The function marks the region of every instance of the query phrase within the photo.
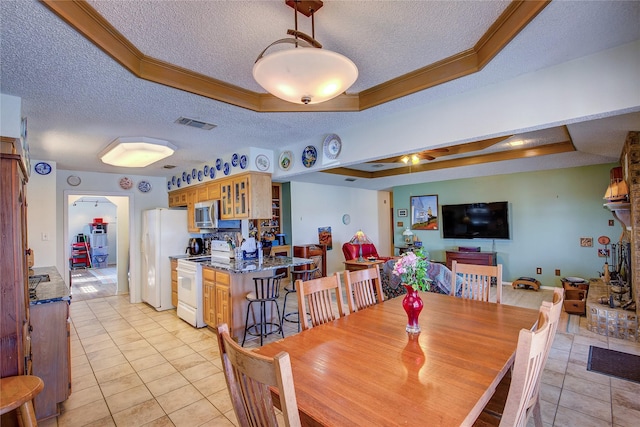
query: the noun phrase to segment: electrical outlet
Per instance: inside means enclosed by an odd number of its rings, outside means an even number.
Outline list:
[[[556,269],[555,271],[555,275],[558,276],[562,275],[561,274],[561,273],[560,269]]]
[[[49,239],[49,237],[48,233],[44,232],[42,234],[41,232],[41,237],[42,241],[48,241]]]
[[[614,226],[614,220],[608,220],[608,225],[610,226]]]
[[[538,267],[537,269],[536,267],[536,274],[542,274],[542,268]]]

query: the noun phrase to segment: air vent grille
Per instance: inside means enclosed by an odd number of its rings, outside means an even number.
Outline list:
[[[205,130],[209,130],[213,129],[218,126],[217,125],[193,119],[182,117],[180,117],[174,122],[179,124],[196,128]]]
[[[350,182],[352,182],[356,181],[356,178],[345,178],[345,181]]]
[[[166,169],[172,169],[176,167],[177,166],[173,165],[167,164],[168,165],[164,165],[163,168]]]

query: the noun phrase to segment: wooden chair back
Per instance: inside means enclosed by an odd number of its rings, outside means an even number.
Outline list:
[[[453,259],[451,268],[452,274],[452,283],[455,283],[456,275],[461,275],[462,281],[462,291],[461,296],[464,298],[485,301],[490,301],[490,290],[493,278],[496,284],[496,303],[501,303],[502,289],[502,265],[500,264],[493,266],[465,264],[459,263]],[[451,295],[456,295],[456,286],[451,285]]]
[[[339,273],[337,272],[333,275],[319,278],[306,281],[298,280],[295,283],[297,289],[298,303],[298,310],[300,314],[300,321],[302,330],[306,330],[311,328],[337,319],[345,315],[342,299],[342,294]]]
[[[503,414],[499,426],[526,426],[528,418],[531,414],[531,409],[537,401],[535,397],[545,364],[545,355],[550,329],[549,317],[545,310],[541,310],[539,315],[538,326],[535,331],[524,329],[520,331],[512,373],[511,382]]]
[[[283,351],[272,358],[264,356],[243,348],[231,338],[227,324],[220,324],[217,329],[217,333],[220,355],[233,407],[240,426],[245,427],[278,426],[275,409],[273,405],[270,387],[277,387],[284,420],[286,426],[301,426],[295,392],[289,354]]]
[[[344,271],[344,281],[346,289],[349,311],[352,313],[381,302],[385,299],[382,289],[380,270],[378,265],[374,265],[372,268],[368,268],[355,271]]]

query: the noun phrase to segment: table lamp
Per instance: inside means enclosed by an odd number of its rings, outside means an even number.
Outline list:
[[[365,262],[365,259],[363,258],[362,249],[362,245],[365,244],[370,244],[372,243],[368,238],[363,232],[362,230],[358,230],[348,243],[354,244],[358,244],[360,245],[359,252],[359,256],[357,260],[357,262]]]
[[[413,237],[414,233],[407,227],[403,233],[402,233],[404,237],[405,241],[406,244],[408,245],[412,244]]]

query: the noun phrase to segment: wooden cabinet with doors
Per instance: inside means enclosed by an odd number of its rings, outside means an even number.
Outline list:
[[[196,202],[203,202],[213,200],[219,200],[221,195],[220,192],[220,182],[208,182],[210,183],[202,184],[196,186],[197,192]]]
[[[197,196],[197,191],[194,187],[186,191],[187,207],[187,228],[188,232],[193,233],[197,233],[201,230],[195,226],[195,204]]]
[[[271,186],[271,191],[272,195],[271,200],[271,216],[252,220],[250,227],[256,230],[256,238],[262,240],[277,240],[277,234],[282,233],[283,228],[281,207],[282,203],[282,189],[280,183],[273,183]]]
[[[177,263],[177,259],[171,259],[171,301],[173,306],[177,308],[178,302],[178,282]]]
[[[202,271],[203,277],[203,318],[205,323],[214,329],[219,323],[227,323],[231,329],[233,326],[231,312],[231,296],[230,287],[231,277],[230,273],[208,267],[203,267]]]
[[[271,213],[271,179],[270,174],[250,172],[236,177],[221,181],[221,208],[220,217],[223,219],[238,219],[270,217]]]
[[[12,153],[19,152],[20,139],[1,137],[0,170],[0,233],[2,241],[0,245],[0,360],[0,377],[30,374],[31,352],[29,330],[29,307],[27,253],[27,216],[26,185],[28,178],[28,173],[20,156]]]

